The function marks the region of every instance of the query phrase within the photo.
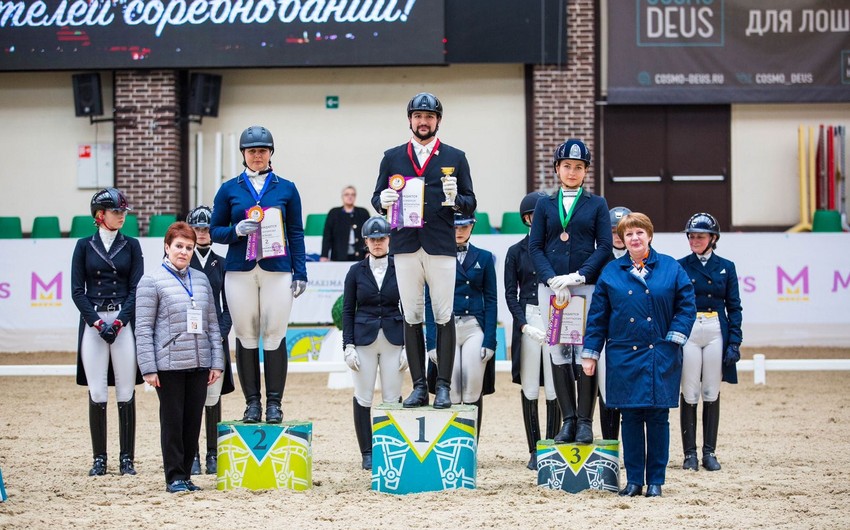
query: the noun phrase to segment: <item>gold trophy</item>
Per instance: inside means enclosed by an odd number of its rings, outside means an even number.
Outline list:
[[[440,179],[444,184],[447,177],[450,177],[455,170],[455,167],[441,167],[441,170],[444,176]],[[442,206],[446,206],[455,207],[455,198],[445,195],[445,199],[441,204]]]

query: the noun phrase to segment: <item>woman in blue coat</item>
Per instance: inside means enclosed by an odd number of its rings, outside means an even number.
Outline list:
[[[593,285],[612,253],[612,238],[608,207],[605,199],[585,191],[582,187],[592,155],[583,141],[571,139],[556,148],[553,158],[553,165],[561,185],[557,194],[538,201],[533,215],[528,248],[537,273],[539,283],[538,300],[541,307],[548,308],[553,295],[557,304],[566,304],[572,295],[584,296],[589,305],[594,290]],[[555,344],[546,348],[554,364],[553,375],[557,397],[563,419],[561,431],[554,437],[555,443],[593,443],[592,419],[597,392],[596,374],[581,375],[580,345]]]
[[[372,430],[371,409],[377,375],[380,368],[382,398],[384,403],[397,403],[401,397],[402,375],[407,368],[407,360],[404,350],[403,318],[400,309],[400,299],[394,261],[388,254],[391,226],[383,216],[374,216],[362,225],[361,234],[366,243],[369,254],[366,258],[352,265],[345,279],[342,317],[343,327],[344,360],[351,369],[354,386],[353,413],[355,431],[362,457],[362,469],[372,471]]]
[[[618,235],[626,244],[629,253],[607,264],[599,278],[591,304],[582,359],[584,374],[593,374],[604,345],[606,354],[606,393],[608,406],[620,409],[622,418],[623,457],[627,475],[627,486],[619,492],[621,496],[636,496],[642,493],[644,482],[647,486],[646,497],[660,496],[669,457],[669,409],[677,407],[682,368],[682,350],[695,321],[694,289],[684,270],[673,258],[656,252],[650,245],[654,229],[649,218],[642,213],[631,213],[621,219],[617,227]]]
[[[719,225],[714,217],[707,213],[696,213],[688,220],[685,230],[692,253],[679,260],[694,287],[697,307],[696,320],[688,341],[684,346],[684,361],[681,385],[680,412],[684,456],[683,469],[697,471],[699,467],[697,458],[696,439],[697,406],[701,396],[703,401],[702,425],[703,429],[702,466],[712,472],[721,469],[715,453],[719,423],[719,397],[721,381],[737,384],[736,362],[740,359],[742,312],[736,269],[734,263],[713,253],[720,235]]]
[[[225,289],[236,337],[236,358],[237,372],[247,405],[242,421],[249,423],[261,422],[262,414],[259,361],[259,339],[263,338],[267,407],[265,420],[269,423],[281,423],[283,416],[281,406],[287,374],[288,356],[285,339],[293,300],[303,293],[307,286],[306,260],[300,196],[294,183],[272,172],[271,157],[274,151],[274,139],[265,127],[251,126],[241,133],[240,144],[245,171],[222,185],[215,197],[210,232],[214,242],[228,245],[225,266],[227,277]],[[259,239],[260,222],[268,228],[275,219],[280,219],[283,231],[279,241],[269,247],[267,256]]]

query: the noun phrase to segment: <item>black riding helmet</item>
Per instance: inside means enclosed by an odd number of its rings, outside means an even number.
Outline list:
[[[538,200],[547,197],[547,194],[541,191],[528,193],[521,201],[519,211],[523,222],[526,226],[530,226],[530,223],[526,221],[525,216],[534,212]]]
[[[424,92],[416,95],[409,101],[407,108],[407,116],[410,117],[414,111],[423,111],[434,112],[438,118],[442,118],[443,107],[438,98],[430,93]]]
[[[585,143],[577,139],[570,139],[560,145],[556,149],[553,156],[553,165],[556,169],[561,160],[569,159],[580,160],[584,162],[588,168],[591,164],[591,154]]]
[[[716,244],[720,237],[720,231],[719,224],[712,215],[704,212],[693,214],[686,224],[685,233],[707,233],[712,234],[715,236],[712,241],[711,246],[712,249],[716,249]]]
[[[390,224],[384,216],[373,216],[364,223],[361,230],[361,235],[364,239],[388,237],[390,234],[391,228]]]
[[[128,211],[132,210],[124,194],[116,188],[110,187],[96,192],[92,197],[90,205],[92,218],[94,218],[99,210],[109,210]]]
[[[208,228],[210,224],[212,212],[211,208],[202,204],[191,211],[187,216],[186,221],[191,227],[204,228]]]

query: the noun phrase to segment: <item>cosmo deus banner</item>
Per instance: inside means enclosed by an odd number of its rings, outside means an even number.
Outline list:
[[[0,0],[0,71],[84,69],[321,66],[416,64],[425,65],[444,64],[444,0],[48,0]]]

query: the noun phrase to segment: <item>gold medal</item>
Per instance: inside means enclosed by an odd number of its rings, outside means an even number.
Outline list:
[[[567,242],[569,239],[569,234],[566,232],[562,232],[561,236],[560,234],[560,238],[563,242]]]
[[[263,207],[257,205],[250,208],[247,213],[249,219],[259,222],[263,220],[264,214]]]
[[[405,186],[406,182],[404,176],[400,174],[395,174],[390,177],[389,182],[389,187],[394,190],[398,191],[402,190]]]

